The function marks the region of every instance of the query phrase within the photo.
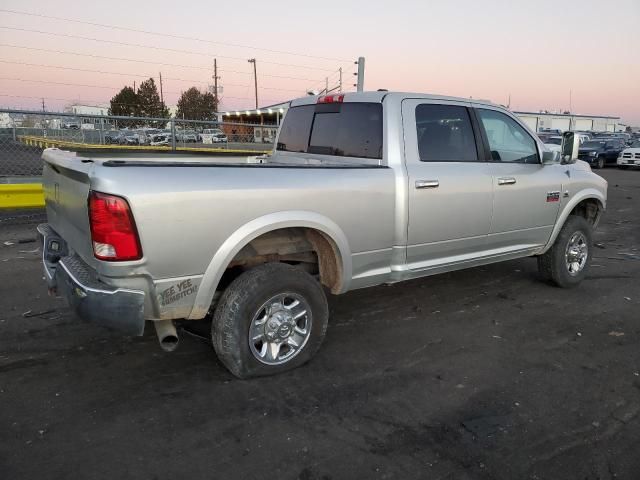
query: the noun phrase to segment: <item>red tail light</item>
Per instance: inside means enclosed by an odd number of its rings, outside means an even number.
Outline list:
[[[100,260],[111,261],[137,260],[143,257],[136,226],[129,205],[125,199],[117,196],[91,191],[89,198],[89,216],[94,255]]]
[[[337,94],[335,95],[327,95],[319,97],[317,101],[318,104],[327,103],[342,103],[344,100],[344,94]]]

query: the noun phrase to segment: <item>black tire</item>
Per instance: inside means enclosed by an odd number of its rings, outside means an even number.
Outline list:
[[[323,288],[319,282],[306,272],[284,263],[268,263],[254,268],[237,277],[225,290],[214,312],[212,324],[212,340],[217,356],[233,375],[240,378],[247,378],[277,374],[301,366],[312,358],[319,348],[324,338],[328,322],[328,304]],[[261,311],[261,307],[273,297],[283,293],[293,293],[303,298],[311,309],[311,327],[308,339],[292,358],[279,365],[271,365],[263,363],[252,353],[249,340],[249,331],[253,318]]]
[[[598,157],[597,162],[597,167],[598,169],[602,169],[604,168],[606,163],[604,157],[600,156],[602,157]]]
[[[539,273],[543,280],[550,282],[559,287],[564,288],[569,288],[577,286],[585,277],[589,269],[592,253],[592,227],[583,217],[575,215],[570,215],[563,226],[552,247],[542,255],[537,257]],[[578,232],[582,233],[586,239],[587,251],[586,261],[583,268],[578,272],[571,274],[567,265],[566,254],[570,239]]]

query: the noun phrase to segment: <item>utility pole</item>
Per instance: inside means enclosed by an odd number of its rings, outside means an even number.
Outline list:
[[[133,85],[133,90],[135,94],[136,92],[136,83],[134,80]]]
[[[162,75],[160,71],[159,74],[160,91],[161,103],[164,108],[163,91],[163,86]]]
[[[572,91],[570,88],[569,95],[569,112],[572,113]]]
[[[42,100],[42,111],[45,112],[45,102],[43,97]]]
[[[214,82],[214,90],[215,108],[215,112],[217,113],[219,105],[218,86],[218,80],[219,78],[217,74],[217,59],[214,58],[214,74],[213,78]]]
[[[325,94],[328,94],[329,90],[328,76],[327,78],[326,76],[325,81]]]
[[[258,108],[258,91],[257,80],[256,59],[254,58],[248,60],[248,62],[253,64],[254,74],[255,97],[255,105],[256,111]]]
[[[339,70],[339,91],[341,94],[342,90],[342,67],[340,67]]]
[[[365,58],[360,56],[355,63],[358,67],[357,73],[353,74],[357,76],[357,82],[356,86],[358,92],[362,92],[364,88],[364,78]]]

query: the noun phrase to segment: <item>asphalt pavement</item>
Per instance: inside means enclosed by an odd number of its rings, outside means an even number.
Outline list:
[[[577,289],[563,290],[538,281],[535,259],[524,259],[330,297],[331,318],[326,341],[315,359],[306,366],[279,376],[246,381],[235,380],[218,362],[209,342],[185,333],[174,353],[161,352],[151,327],[143,337],[129,338],[74,320],[62,300],[46,296],[33,222],[0,223],[0,477],[8,479],[268,479],[639,479],[640,466],[640,171],[605,170],[601,173],[609,182],[609,206],[595,235],[594,260],[588,278]],[[198,323],[205,335],[209,326]]]

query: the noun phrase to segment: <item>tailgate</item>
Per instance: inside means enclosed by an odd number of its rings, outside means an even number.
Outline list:
[[[70,248],[88,262],[92,262],[93,258],[88,213],[88,196],[90,188],[90,172],[94,163],[90,160],[79,156],[75,153],[54,149],[46,149],[43,154],[44,165],[43,172],[43,188],[48,221],[49,225],[65,240]]]

